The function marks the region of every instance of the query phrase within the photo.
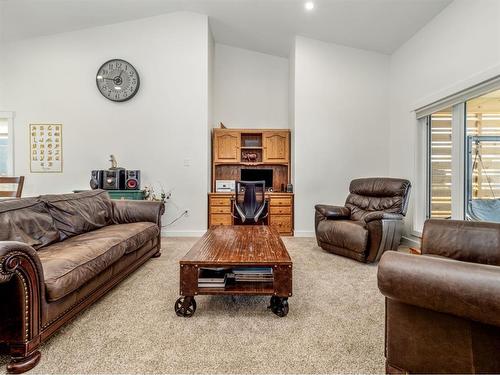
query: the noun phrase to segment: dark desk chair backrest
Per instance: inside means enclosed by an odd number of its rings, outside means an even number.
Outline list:
[[[243,223],[257,223],[267,216],[266,208],[265,189],[265,181],[236,181],[236,194],[234,203],[235,213],[239,216],[235,216]],[[241,203],[239,197],[240,196],[242,187],[244,187],[244,195],[243,200]],[[257,199],[257,188],[259,185],[263,188],[258,190],[261,195],[261,199]]]
[[[21,198],[24,182],[24,176],[19,176],[21,177],[0,177],[0,184],[17,184],[17,189],[13,191],[4,191],[0,190],[0,198],[5,198],[9,197],[12,198]]]

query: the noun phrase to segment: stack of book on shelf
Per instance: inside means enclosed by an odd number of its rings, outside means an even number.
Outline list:
[[[247,268],[237,268],[233,269],[234,278],[236,282],[273,282],[273,273],[271,267],[251,267]]]
[[[198,280],[198,288],[224,288],[226,284],[228,270],[224,268],[200,268]]]

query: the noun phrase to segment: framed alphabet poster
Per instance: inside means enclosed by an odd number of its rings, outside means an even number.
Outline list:
[[[63,160],[62,145],[62,124],[30,124],[30,171],[33,173],[61,173],[62,171]]]

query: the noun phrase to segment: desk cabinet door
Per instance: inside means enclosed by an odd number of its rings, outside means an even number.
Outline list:
[[[214,137],[214,143],[213,147],[214,151],[214,162],[240,162],[240,133],[232,131],[216,131]]]
[[[264,151],[263,156],[263,161],[270,163],[287,163],[289,160],[289,132],[281,132],[263,132],[263,147]]]

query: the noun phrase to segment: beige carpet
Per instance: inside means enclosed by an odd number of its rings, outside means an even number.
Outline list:
[[[284,241],[294,261],[294,295],[290,300],[290,314],[284,318],[279,318],[266,309],[268,297],[238,297],[200,296],[196,298],[198,304],[196,314],[190,319],[177,317],[173,309],[174,302],[178,297],[178,261],[197,240],[188,238],[164,239],[163,256],[149,261],[101,300],[80,315],[42,346],[42,362],[30,373],[287,373],[382,373],[384,369],[383,343],[384,301],[376,286],[376,266],[363,264],[325,252],[316,246],[313,238],[285,238]],[[0,371],[4,372],[7,356],[0,358]]]

